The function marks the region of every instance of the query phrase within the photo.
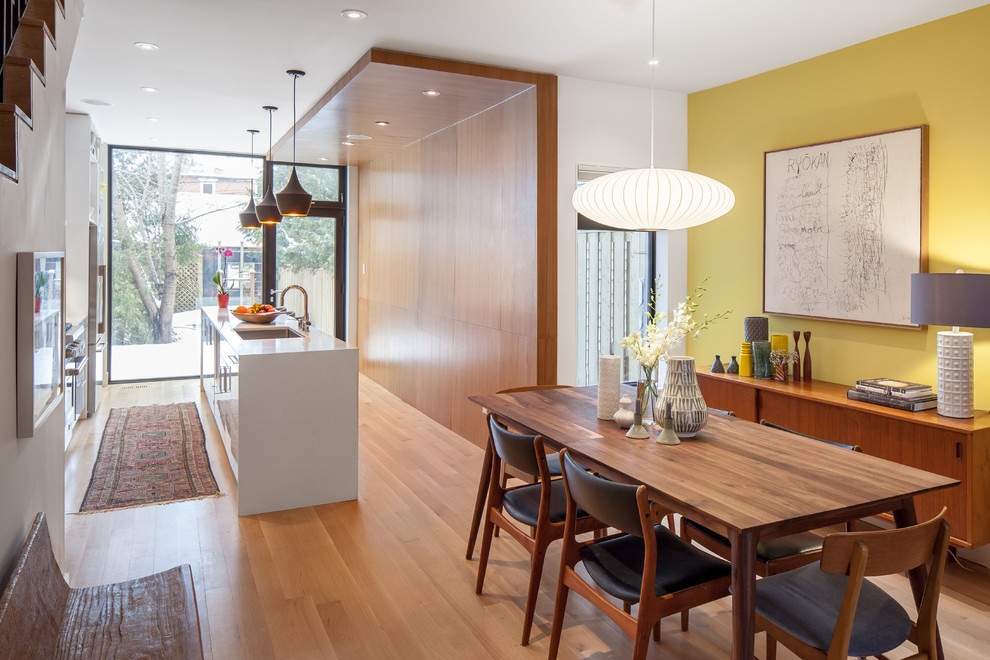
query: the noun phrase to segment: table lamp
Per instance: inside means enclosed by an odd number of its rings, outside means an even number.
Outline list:
[[[917,273],[911,275],[911,322],[924,325],[952,326],[952,331],[942,331],[937,334],[937,411],[940,415],[956,418],[973,418],[974,380],[973,333],[959,331],[960,326],[986,328],[990,327],[990,274],[957,273]]]

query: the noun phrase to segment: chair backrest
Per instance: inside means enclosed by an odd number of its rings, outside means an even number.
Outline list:
[[[760,419],[760,424],[771,428],[783,431],[821,442],[845,449],[858,452],[862,452],[861,446],[855,445],[850,445],[831,441],[806,434],[775,424],[764,419]]]
[[[599,521],[627,533],[643,537],[642,513],[640,512],[637,491],[646,487],[614,482],[591,473],[572,459],[567,449],[561,451],[561,465],[568,494],[580,508]]]
[[[947,509],[943,508],[937,516],[926,522],[909,527],[877,531],[832,533],[824,538],[820,570],[833,574],[848,575],[855,551],[862,546],[867,552],[863,575],[867,576],[886,575],[906,572],[928,562],[934,556],[948,552],[948,523],[944,519]]]
[[[536,449],[539,436],[519,434],[509,431],[499,424],[493,414],[489,414],[488,418],[493,448],[499,458],[514,469],[535,477],[540,477],[541,473]]]

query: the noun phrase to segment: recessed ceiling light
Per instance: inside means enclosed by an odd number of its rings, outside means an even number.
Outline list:
[[[83,99],[82,98],[81,102],[89,105],[103,107],[109,107],[113,105],[113,103],[101,99],[91,98]]]
[[[361,10],[355,9],[346,9],[341,12],[341,16],[350,20],[357,21],[362,20],[367,17],[367,13]]]
[[[161,90],[159,90],[159,88],[148,86],[142,86],[140,89],[145,92],[150,93],[156,93]]]
[[[345,137],[350,140],[370,140],[372,139],[369,135],[355,134],[349,134]]]
[[[390,122],[382,120],[380,121],[375,121],[374,124],[381,127],[389,126]]]
[[[345,146],[355,146],[355,143],[350,141],[342,141],[341,144]]]
[[[153,142],[157,142],[161,141],[161,138],[157,137],[148,137],[149,141]]]
[[[657,66],[660,62],[659,60],[655,59],[651,59],[645,63],[649,66]]]
[[[157,122],[160,121],[160,118],[151,116],[147,117],[146,116],[146,120],[153,122]]]
[[[432,89],[428,89],[423,91],[422,94],[427,95],[425,96],[435,97],[440,95],[440,91]]]
[[[327,161],[330,159],[327,157],[317,157],[317,160],[322,161]]]
[[[134,42],[134,46],[139,49],[149,51],[155,51],[159,50],[159,46],[153,43],[149,42],[142,42]]]

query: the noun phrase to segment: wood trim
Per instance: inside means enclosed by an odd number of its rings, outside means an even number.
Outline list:
[[[537,385],[557,383],[557,314],[558,310],[557,253],[557,161],[558,145],[557,122],[557,77],[540,76],[546,80],[537,80],[537,287],[537,328],[538,344],[537,367]]]

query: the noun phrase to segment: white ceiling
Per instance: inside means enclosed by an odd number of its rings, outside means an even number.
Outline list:
[[[298,116],[303,115],[366,51],[375,47],[594,80],[649,86],[651,0],[168,0],[87,0],[66,89],[68,111],[91,114],[101,136],[110,144],[246,152],[250,144],[246,129],[261,129],[255,150],[267,150],[268,118],[261,105],[280,106],[274,117],[275,141],[292,126],[292,80],[284,71],[295,67],[308,72],[298,83]],[[986,4],[975,0],[657,0],[657,88],[688,93],[703,90]],[[347,7],[365,10],[369,18],[355,23],[339,16]],[[134,48],[135,41],[155,42],[161,49],[151,53]],[[80,102],[88,97],[112,102],[111,107],[96,107]],[[140,91],[141,85],[161,88],[155,95]]]

